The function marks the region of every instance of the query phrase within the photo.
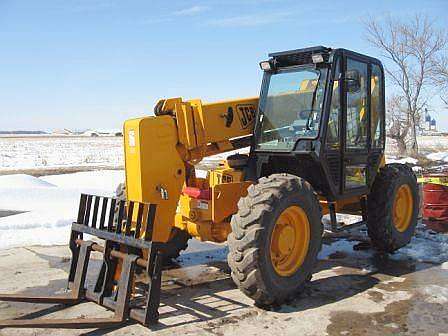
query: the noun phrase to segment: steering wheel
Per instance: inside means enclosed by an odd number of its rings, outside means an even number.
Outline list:
[[[306,119],[306,126],[307,130],[310,130],[310,123],[312,118],[315,113],[319,113],[321,111],[314,109],[309,109],[305,110],[302,110],[297,114],[300,119]]]

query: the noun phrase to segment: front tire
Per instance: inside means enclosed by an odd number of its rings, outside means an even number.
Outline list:
[[[419,204],[419,195],[416,177],[411,168],[401,164],[393,163],[382,168],[376,177],[370,193],[368,197],[368,219],[367,224],[369,237],[371,238],[372,244],[377,250],[384,252],[393,252],[408,244],[414,234],[417,223]]]
[[[228,260],[234,282],[248,296],[255,300],[256,304],[266,306],[282,303],[301,292],[305,284],[311,277],[321,246],[323,229],[321,219],[321,209],[316,196],[310,184],[301,178],[287,174],[276,174],[261,178],[256,185],[251,185],[248,189],[248,196],[241,199],[238,204],[239,211],[233,216],[231,221],[232,231],[228,238],[229,250]]]

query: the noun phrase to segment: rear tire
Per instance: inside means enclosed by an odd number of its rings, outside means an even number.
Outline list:
[[[171,232],[170,239],[166,244],[166,248],[163,257],[163,264],[165,265],[170,264],[172,260],[178,258],[180,254],[183,250],[187,249],[188,245],[188,241],[191,237],[187,232],[174,227],[173,227]],[[120,183],[116,188],[115,197],[119,200],[126,200],[126,188],[124,183]],[[118,205],[115,210],[116,214],[118,211]]]
[[[393,252],[408,244],[414,234],[417,223],[418,213],[420,201],[416,177],[411,168],[405,165],[395,163],[386,166],[382,168],[376,177],[370,193],[368,197],[368,219],[367,224],[369,237],[371,238],[372,244],[377,250],[384,252]],[[404,195],[404,200],[399,200],[403,198],[400,194]]]
[[[229,251],[228,260],[234,282],[246,295],[255,300],[256,304],[263,306],[279,304],[291,299],[303,290],[305,283],[310,280],[321,246],[323,230],[320,205],[310,184],[301,178],[287,174],[276,174],[261,178],[256,185],[251,185],[248,189],[248,196],[241,199],[238,203],[238,211],[231,219],[232,232],[228,239]],[[279,225],[285,228],[285,224],[278,224],[280,216],[289,210],[287,209],[301,209],[306,216],[306,221],[309,227],[307,245],[299,242],[303,241],[296,233],[304,233],[296,228],[284,235],[288,252],[294,250],[298,243],[305,246],[296,266],[289,269],[289,274],[280,275],[275,253],[271,252],[275,235],[274,226]],[[288,234],[293,231],[294,235]]]

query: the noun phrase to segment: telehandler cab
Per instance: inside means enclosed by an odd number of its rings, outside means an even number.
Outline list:
[[[330,214],[332,231],[344,229],[336,220],[336,212],[363,215],[360,224],[366,223],[373,247],[384,252],[392,252],[409,243],[417,222],[419,198],[415,175],[406,165],[384,163],[385,125],[384,73],[380,60],[343,49],[332,49],[320,46],[270,54],[268,60],[260,63],[263,75],[260,97],[205,104],[199,100],[163,99],[156,104],[155,115],[126,121],[124,125],[126,188],[119,190],[126,198],[82,195],[77,220],[72,225],[70,248],[73,255],[68,281],[70,292],[60,297],[23,297],[12,295],[1,295],[0,300],[51,303],[75,304],[84,300],[93,301],[114,311],[114,317],[109,319],[13,320],[0,322],[0,327],[34,327],[93,328],[118,324],[131,319],[146,325],[158,322],[163,262],[178,256],[191,237],[201,240],[221,243],[227,241],[229,249],[228,260],[233,281],[243,292],[261,306],[280,304],[300,292],[311,277],[321,245],[323,232],[322,214]],[[218,168],[210,169],[205,177],[199,177],[194,166],[207,156],[249,147],[249,154],[232,154]],[[103,252],[103,263],[92,288],[86,288],[86,275],[91,251]],[[95,242],[85,239],[84,234],[96,236]]]

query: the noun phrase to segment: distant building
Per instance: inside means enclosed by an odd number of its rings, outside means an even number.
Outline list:
[[[33,130],[31,131],[27,130],[9,131],[1,131],[0,129],[0,135],[44,135],[49,133],[42,131],[37,131]]]
[[[73,130],[67,129],[63,128],[65,129],[59,129],[55,130],[50,134],[55,135],[77,136],[98,137],[104,137],[123,136],[123,134],[121,130],[117,129],[98,129],[80,130]]]
[[[438,133],[437,127],[437,123],[436,119],[429,114],[427,108],[425,111],[425,115],[423,129],[423,134],[425,135],[436,133]]]
[[[437,131],[437,126],[436,128],[437,124],[436,126],[436,121],[434,118],[431,120],[431,124],[430,129],[432,131]]]
[[[55,135],[73,135],[73,132],[71,130],[67,129],[63,128],[65,129],[58,129],[53,131],[52,134]]]
[[[93,137],[106,136],[123,136],[122,131],[118,130],[88,130],[84,132],[80,135]]]

